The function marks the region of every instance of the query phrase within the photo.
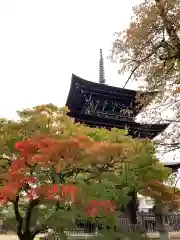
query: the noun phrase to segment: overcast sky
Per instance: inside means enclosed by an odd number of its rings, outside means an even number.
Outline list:
[[[106,58],[111,47],[114,32],[122,30],[128,25],[132,12],[132,7],[141,0],[128,0],[124,1],[116,0],[17,0],[0,0],[0,81],[1,85],[0,102],[0,117],[4,117],[14,118],[18,109],[34,106],[38,104],[53,103],[59,106],[64,106],[70,86],[71,74],[74,73],[85,79],[93,81],[98,81],[99,53],[99,49],[103,48],[105,59],[105,72],[108,85],[123,86],[125,78],[118,76],[116,66],[108,61]]]
[[[53,103],[59,106],[64,106],[68,95],[72,73],[91,81],[98,82],[99,50],[102,47],[105,60],[105,75],[107,80],[107,84],[122,87],[127,77],[118,76],[117,71],[117,66],[111,63],[106,59],[112,44],[114,32],[123,30],[129,23],[132,12],[132,7],[142,0],[128,0],[124,1],[118,0],[0,0],[0,81],[1,85],[0,98],[0,117],[16,118],[16,110],[24,108],[32,107],[39,104]],[[130,83],[127,87],[132,88],[136,88],[135,84]]]

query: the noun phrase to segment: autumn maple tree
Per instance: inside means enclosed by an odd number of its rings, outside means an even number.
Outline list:
[[[157,186],[162,185],[158,190],[162,195],[164,200],[171,201],[173,194],[169,194],[169,189],[164,183],[170,175],[170,171],[161,164],[155,156],[155,147],[153,141],[133,139],[127,135],[126,131],[116,129],[108,130],[88,127],[80,124],[75,124],[72,119],[67,116],[67,109],[63,108],[59,108],[51,104],[48,104],[18,112],[20,119],[16,121],[1,120],[1,129],[0,150],[1,160],[0,165],[1,169],[0,176],[0,199],[3,209],[13,209],[16,222],[16,228],[17,234],[20,240],[31,240],[38,234],[50,228],[61,234],[61,238],[66,237],[65,230],[74,227],[77,218],[89,219],[100,222],[104,226],[111,226],[111,232],[113,232],[113,226],[117,225],[116,218],[117,212],[131,200],[129,194],[132,190],[156,198]]]
[[[115,210],[115,206],[113,202],[109,200],[92,200],[90,201],[86,200],[86,205],[84,202],[86,198],[83,195],[82,189],[70,181],[70,182],[60,184],[59,174],[69,165],[71,165],[71,169],[68,173],[69,178],[77,171],[83,171],[78,169],[74,162],[76,160],[90,157],[85,144],[91,144],[86,137],[72,137],[68,139],[57,140],[53,140],[47,137],[41,136],[15,143],[15,151],[19,152],[18,157],[14,158],[8,169],[4,182],[4,186],[0,189],[0,200],[3,205],[11,202],[14,206],[15,217],[18,223],[18,229],[17,233],[20,239],[32,239],[40,232],[48,228],[45,223],[32,229],[30,228],[31,214],[32,209],[43,201],[47,201],[54,202],[54,204],[56,211],[63,205],[75,205],[82,208],[88,216],[97,216],[100,210],[110,212]],[[21,216],[18,207],[20,197],[25,198],[28,202],[28,208],[24,217]],[[44,179],[38,176],[37,170],[47,172],[45,175],[48,179]],[[48,177],[48,173],[52,175]],[[54,168],[54,175],[52,172]],[[80,200],[83,197],[83,201]]]

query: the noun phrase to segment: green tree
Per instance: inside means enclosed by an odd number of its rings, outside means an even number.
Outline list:
[[[75,219],[79,217],[85,219],[102,223],[105,226],[110,226],[113,228],[116,224],[116,211],[111,214],[104,211],[97,211],[114,208],[110,204],[112,200],[118,206],[125,206],[131,199],[128,194],[133,191],[151,196],[160,200],[172,201],[172,190],[162,183],[169,178],[170,171],[161,164],[155,156],[155,149],[153,141],[133,139],[126,135],[127,131],[115,129],[110,131],[103,129],[95,129],[79,124],[75,124],[72,119],[68,117],[66,108],[59,108],[51,104],[48,104],[18,112],[20,119],[16,121],[1,120],[1,129],[0,150],[1,158],[0,162],[1,168],[1,184],[0,197],[6,209],[12,213],[12,206],[16,220],[16,229],[19,239],[33,239],[37,233],[52,228],[65,238],[65,229],[73,227],[75,223]],[[66,198],[59,202],[64,195],[62,190],[65,185],[69,186]],[[108,234],[111,233],[112,239],[116,237],[117,233],[109,229]],[[159,186],[158,191],[163,197],[159,199],[159,195],[157,195],[157,186]],[[107,231],[104,229],[99,237],[104,236],[103,232],[107,234]],[[55,198],[49,197],[49,192],[53,193]],[[30,194],[34,188],[38,188],[31,196]],[[78,194],[75,196],[76,191],[74,185],[78,190]],[[151,186],[149,190],[149,183]]]

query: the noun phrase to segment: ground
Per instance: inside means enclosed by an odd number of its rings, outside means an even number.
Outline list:
[[[17,240],[18,238],[16,236],[10,235],[0,235],[0,239],[3,240]]]
[[[0,235],[0,240],[18,240],[18,239],[15,235],[9,234],[4,235],[6,234],[2,235]],[[180,232],[171,232],[170,235],[170,239],[172,240],[176,240],[180,239]],[[154,240],[158,240],[159,238],[159,234],[157,233],[151,233],[149,234],[148,234],[150,238],[150,239]],[[68,238],[71,240],[80,240],[84,239],[82,240],[88,239],[88,238],[81,236],[72,236]],[[35,240],[40,240],[37,238],[35,238]]]
[[[0,240],[18,240],[18,237],[14,235],[10,234],[12,235],[8,234],[10,235],[6,234],[8,235],[0,235]],[[37,239],[39,238],[35,239],[35,240],[39,240]]]

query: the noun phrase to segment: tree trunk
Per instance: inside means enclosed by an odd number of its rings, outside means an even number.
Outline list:
[[[160,236],[160,240],[169,240],[169,232],[167,231],[163,231],[165,232],[159,232]]]
[[[160,240],[167,240],[171,239],[169,237],[169,232],[170,230],[168,220],[168,216],[169,210],[168,206],[160,204],[161,205],[156,204],[153,208],[153,213],[154,211],[157,227],[158,231],[159,229]]]
[[[59,233],[60,239],[63,240],[67,240],[68,238],[64,231],[64,230],[63,226],[61,229],[60,227]]]
[[[170,239],[169,234],[169,229],[168,224],[164,223],[163,229],[160,229],[159,232],[160,236],[160,240],[169,240]]]
[[[35,237],[29,234],[21,234],[23,235],[17,237],[19,237],[19,240],[33,240],[34,238]]]

